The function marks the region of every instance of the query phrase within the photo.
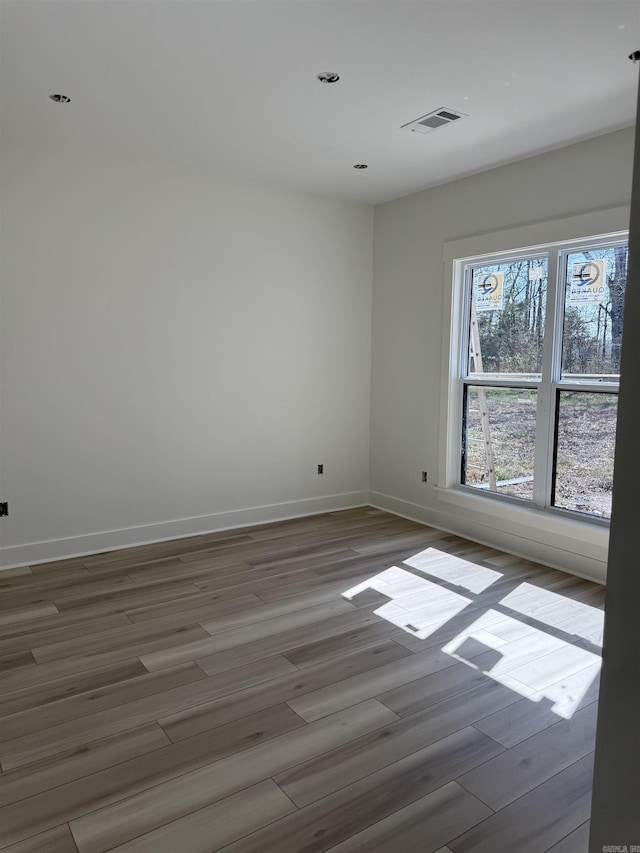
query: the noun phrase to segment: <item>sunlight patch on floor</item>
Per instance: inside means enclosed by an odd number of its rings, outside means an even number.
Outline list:
[[[461,558],[439,551],[434,548],[428,548],[412,556],[403,562],[413,568],[439,578],[449,583],[463,587],[476,594],[482,592],[498,580],[504,576],[501,572],[471,563]]]
[[[445,589],[435,583],[419,577],[403,569],[394,566],[382,572],[374,577],[343,593],[343,597],[350,599],[366,589],[373,589],[387,596],[391,600],[376,609],[374,613],[421,639],[425,639],[443,626],[452,618],[467,608],[472,603],[469,599]]]
[[[552,711],[565,718],[570,718],[577,709],[600,669],[601,661],[599,656],[539,629],[522,623],[490,609],[443,647],[444,651],[464,663],[481,671],[488,676],[532,701],[540,701],[545,698],[552,702]],[[485,669],[481,655],[470,660],[459,652],[470,639],[500,653],[500,659],[494,662],[495,654],[491,655],[491,663]],[[504,638],[509,632],[509,628],[513,629],[513,637],[510,641]],[[502,631],[502,636],[496,635],[495,630]]]
[[[466,611],[472,621],[441,648],[444,652],[534,702],[547,700],[556,714],[567,719],[577,710],[599,674],[601,663],[600,655],[556,635],[558,630],[597,646],[601,641],[604,613],[599,609],[523,581],[492,607],[473,620],[474,596],[490,588],[504,574],[429,547],[403,562],[406,566],[467,590],[471,597],[463,596],[401,567],[393,566],[344,592],[343,596],[350,600],[365,590],[375,590],[390,599],[373,612],[419,639],[425,639],[444,627],[450,620]]]
[[[524,582],[500,601],[501,605],[550,626],[589,640],[595,635],[601,634],[604,624],[604,611],[566,597]]]

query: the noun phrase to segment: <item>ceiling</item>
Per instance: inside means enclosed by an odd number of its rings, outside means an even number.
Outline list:
[[[371,203],[375,203],[634,123],[638,69],[626,57],[640,46],[640,3],[621,0],[344,0],[6,0],[2,3],[1,100],[2,132],[6,138],[95,151],[228,174]],[[402,125],[441,107],[453,108],[469,116],[425,136],[400,129]],[[315,76],[322,71],[337,71],[342,79],[334,85],[320,84]],[[71,96],[70,105],[56,105],[47,98],[53,92]],[[368,170],[354,171],[355,163],[368,163]]]

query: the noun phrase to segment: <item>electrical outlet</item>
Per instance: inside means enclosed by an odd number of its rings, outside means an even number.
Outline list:
[[[8,502],[0,502],[0,517],[4,516],[8,516]]]
[[[422,478],[422,483],[427,483],[428,481],[428,476],[427,471],[422,471],[422,475],[421,480]]]
[[[322,464],[318,464],[317,469],[318,476],[319,475],[323,475],[324,471],[324,465]]]

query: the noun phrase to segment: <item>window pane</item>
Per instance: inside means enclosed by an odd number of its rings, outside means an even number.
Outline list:
[[[498,264],[472,268],[472,291],[470,324],[469,375],[507,375],[539,377],[541,373],[547,288],[547,258],[529,258]]]
[[[627,246],[571,252],[567,257],[565,276],[565,307],[562,358],[562,375],[585,378],[610,378],[616,381],[619,376],[624,300],[627,275]]]
[[[602,517],[609,518],[611,513],[611,504],[617,406],[617,394],[570,392],[559,392],[558,427],[556,449],[556,470],[553,505]]]
[[[479,489],[531,500],[533,492],[534,455],[537,391],[525,389],[481,388],[467,385],[465,395],[462,482]]]

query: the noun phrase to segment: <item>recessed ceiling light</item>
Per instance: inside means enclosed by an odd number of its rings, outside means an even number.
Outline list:
[[[66,104],[71,102],[71,98],[63,94],[50,94],[49,97],[53,102],[57,103]]]
[[[363,170],[368,168],[368,165],[366,164],[355,164],[353,167],[354,169],[359,170]]]
[[[465,96],[464,95],[463,100],[468,101],[470,100],[470,96]]]
[[[322,72],[317,75],[317,79],[322,83],[335,83],[339,81],[340,77],[337,73],[333,72]]]

